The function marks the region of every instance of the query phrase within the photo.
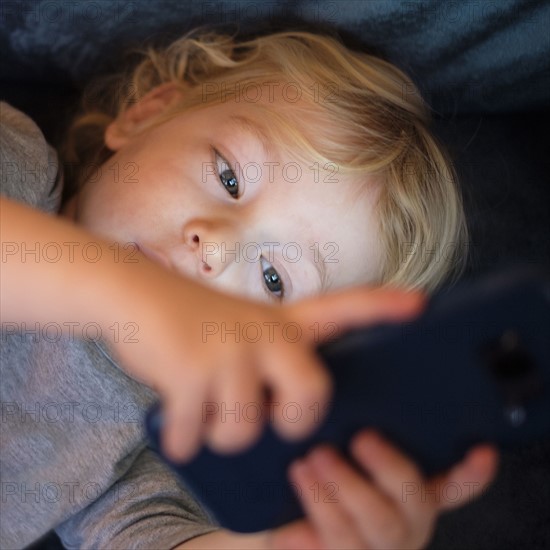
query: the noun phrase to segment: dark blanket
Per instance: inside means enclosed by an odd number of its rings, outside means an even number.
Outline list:
[[[461,179],[472,236],[472,257],[466,276],[474,277],[485,271],[518,262],[550,266],[550,157],[548,150],[550,119],[550,5],[548,1],[512,0],[417,1],[377,0],[231,0],[223,1],[115,0],[4,0],[0,6],[0,96],[31,115],[54,144],[59,141],[65,121],[76,104],[79,92],[93,75],[118,68],[125,50],[147,41],[164,42],[204,23],[243,34],[282,29],[336,29],[348,45],[384,56],[410,74],[432,106],[436,120],[435,130],[449,147]],[[520,452],[504,454],[498,480],[481,500],[462,510],[448,514],[440,520],[431,548],[443,549],[550,549],[550,445],[540,445]]]
[[[33,81],[62,80],[79,84],[117,60],[124,48],[171,33],[176,36],[198,25],[228,26],[249,33],[271,28],[302,27],[306,24],[338,30],[359,46],[374,50],[407,71],[419,85],[437,113],[445,114],[473,112],[487,113],[534,110],[548,107],[548,91],[550,87],[550,3],[538,0],[468,0],[462,1],[416,0],[408,1],[386,0],[226,0],[222,1],[134,0],[87,0],[76,2],[65,0],[6,0],[2,4],[0,45],[2,49],[0,79]]]

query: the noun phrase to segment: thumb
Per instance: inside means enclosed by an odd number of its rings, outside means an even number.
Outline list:
[[[315,335],[316,339],[323,340],[327,338],[332,338],[348,329],[372,325],[382,322],[394,322],[403,321],[414,317],[420,313],[425,305],[427,300],[425,295],[417,291],[409,291],[387,287],[382,288],[362,287],[337,292],[319,297],[307,299],[289,306],[290,314],[294,321],[300,324],[305,334]]]

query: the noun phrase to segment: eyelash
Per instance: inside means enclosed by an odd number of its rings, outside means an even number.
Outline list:
[[[222,186],[232,198],[236,200],[243,194],[239,192],[239,184],[235,172],[231,167],[228,161],[213,147],[216,166],[219,171],[218,174],[219,180]],[[282,279],[271,263],[270,263],[261,255],[260,262],[263,280],[263,286],[270,298],[274,296],[281,301],[284,296],[284,287]],[[275,284],[278,288],[275,292],[268,287],[269,282]],[[229,187],[225,184],[229,184]]]
[[[239,193],[239,184],[235,172],[231,167],[228,161],[215,149],[214,150],[215,162],[220,182],[223,187],[233,199],[237,200],[241,193]],[[224,166],[223,172],[220,166]],[[226,186],[228,183],[230,187]]]
[[[272,265],[262,256],[260,258],[260,262],[264,284],[264,287],[269,296],[271,297],[275,296],[278,300],[283,300],[285,292],[284,285],[282,279],[279,274]],[[280,288],[279,290],[273,291],[268,287],[268,281],[277,284]],[[271,274],[265,273],[271,271]]]

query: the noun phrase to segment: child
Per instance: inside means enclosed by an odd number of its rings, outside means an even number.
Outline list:
[[[269,409],[279,433],[289,438],[301,437],[314,427],[315,416],[306,414],[296,423],[287,421],[276,403],[298,403],[302,411],[321,410],[330,396],[330,380],[313,355],[313,345],[321,338],[354,325],[405,319],[419,313],[423,299],[414,289],[433,291],[448,275],[460,273],[466,236],[462,206],[449,165],[427,128],[427,111],[412,84],[399,70],[378,58],[348,51],[334,39],[292,31],[237,44],[229,37],[210,34],[184,36],[163,51],[150,51],[125,84],[104,109],[91,109],[75,121],[67,147],[67,167],[76,167],[73,192],[56,218],[37,211],[57,212],[62,182],[56,170],[32,171],[33,162],[51,168],[55,163],[38,130],[22,115],[3,103],[2,254],[2,546],[24,546],[54,527],[67,547],[130,548],[254,548],[423,546],[428,541],[437,513],[451,504],[419,497],[402,501],[401,485],[405,480],[429,489],[448,482],[480,488],[495,472],[495,453],[489,448],[475,449],[463,462],[438,479],[424,481],[411,461],[370,431],[359,433],[351,447],[364,476],[327,448],[317,448],[288,472],[298,486],[338,484],[338,503],[327,503],[302,491],[306,519],[279,529],[247,536],[220,530],[146,445],[141,426],[142,414],[155,398],[154,389],[163,399],[167,418],[164,445],[173,458],[188,459],[202,442],[227,453],[244,447],[256,438],[263,424],[220,414],[202,418],[205,401],[234,406],[254,401]],[[375,288],[338,290],[367,283]]]

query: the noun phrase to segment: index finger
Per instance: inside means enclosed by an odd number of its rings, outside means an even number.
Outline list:
[[[422,309],[426,302],[426,297],[419,292],[384,287],[376,288],[361,287],[329,294],[316,298],[304,300],[288,306],[287,310],[291,318],[300,324],[304,334],[311,336],[310,340],[323,340],[323,334],[316,333],[312,330],[313,326],[319,327],[319,333],[322,328],[330,327],[328,336],[338,335],[348,329],[370,326],[382,322],[396,322],[416,316]]]

